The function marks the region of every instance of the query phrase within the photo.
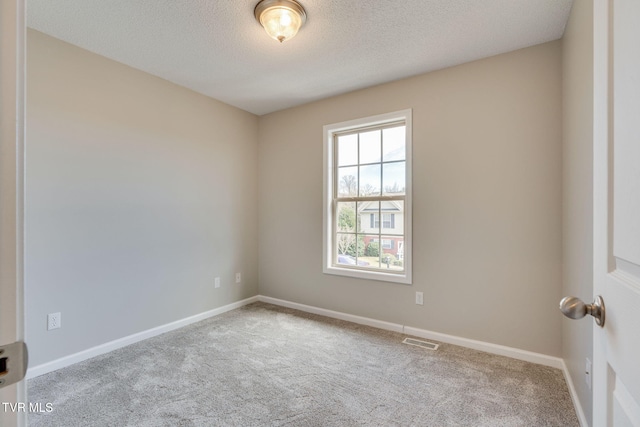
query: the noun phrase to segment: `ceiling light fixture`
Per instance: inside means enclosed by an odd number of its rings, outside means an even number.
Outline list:
[[[254,10],[254,14],[256,18],[270,36],[281,43],[295,36],[299,29],[306,21],[306,13],[303,7],[296,0],[261,0],[256,6]]]

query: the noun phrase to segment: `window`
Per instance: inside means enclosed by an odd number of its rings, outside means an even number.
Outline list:
[[[385,249],[393,249],[394,247],[394,240],[384,239],[382,241],[382,248]],[[371,239],[371,242],[377,243],[379,241],[376,239]],[[386,255],[382,255],[383,260],[384,259]]]
[[[395,228],[394,224],[395,222],[395,214],[386,214],[382,213],[383,221],[383,228]],[[379,213],[375,213],[370,215],[370,220],[371,228],[379,228]]]
[[[324,200],[324,273],[411,284],[411,133],[411,109],[398,112],[324,126],[325,151]]]

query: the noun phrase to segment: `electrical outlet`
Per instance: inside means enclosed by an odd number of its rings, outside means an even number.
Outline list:
[[[59,311],[58,313],[54,313],[48,314],[47,319],[47,330],[51,330],[61,328],[61,314]]]
[[[219,288],[221,284],[220,277],[216,277],[214,281],[214,284],[215,288]]]
[[[236,273],[235,278],[235,283],[241,283],[241,273],[237,272],[239,273]]]
[[[592,381],[591,382],[592,375],[591,377],[592,369],[592,363],[590,359],[586,358],[585,371],[585,381],[589,389],[591,389]]]
[[[419,305],[423,305],[423,292],[416,292],[415,301],[416,304]]]

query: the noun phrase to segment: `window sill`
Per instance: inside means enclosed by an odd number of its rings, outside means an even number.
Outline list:
[[[324,274],[329,274],[349,277],[361,279],[389,282],[412,285],[411,275],[406,271],[401,274],[396,274],[355,269],[351,268],[344,268],[333,266],[325,266],[323,270]]]

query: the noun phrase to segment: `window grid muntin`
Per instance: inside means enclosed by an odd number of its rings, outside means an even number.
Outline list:
[[[333,215],[332,228],[333,253],[332,265],[350,269],[399,274],[404,274],[406,270],[404,260],[402,269],[393,271],[383,270],[382,265],[383,254],[382,237],[391,233],[382,233],[383,227],[378,227],[377,239],[378,243],[378,268],[358,265],[359,256],[358,251],[358,236],[375,235],[359,231],[358,210],[358,203],[365,201],[378,201],[378,218],[382,217],[382,202],[396,200],[406,202],[407,171],[406,167],[407,159],[406,152],[403,160],[384,161],[384,129],[406,126],[406,120],[400,120],[379,125],[359,127],[344,131],[333,133],[333,139],[332,148],[335,160],[335,166],[333,170],[333,177],[332,210]],[[383,179],[384,164],[405,163],[405,181],[404,194],[393,196],[384,196]],[[369,132],[380,129],[380,162],[360,164],[360,134]],[[361,180],[360,174],[361,166],[380,165],[380,174],[379,181],[380,185],[379,196],[359,196]],[[338,214],[338,202],[356,202],[356,233],[337,232]],[[357,143],[356,150],[358,163],[338,166],[339,162],[339,137],[357,134]],[[339,169],[348,167],[357,167],[357,179],[356,196],[350,197],[339,197]],[[338,234],[353,234],[355,238],[355,265],[338,264]],[[403,226],[407,220],[406,203],[403,203]],[[402,234],[398,234],[404,241],[406,236],[404,229]]]

